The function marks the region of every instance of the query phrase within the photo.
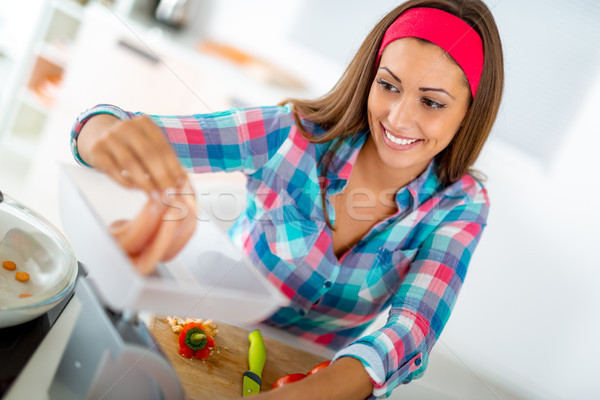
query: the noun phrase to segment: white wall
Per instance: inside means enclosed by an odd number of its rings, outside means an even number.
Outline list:
[[[501,378],[536,398],[595,399],[600,397],[600,384],[596,375],[600,368],[600,345],[598,338],[600,299],[597,283],[600,276],[600,264],[598,248],[600,219],[599,199],[600,183],[597,172],[598,149],[600,145],[600,122],[597,111],[600,106],[600,75],[597,70],[583,75],[576,69],[566,69],[559,58],[556,63],[524,62],[514,56],[526,52],[532,41],[527,38],[521,43],[516,40],[508,40],[506,92],[510,93],[519,84],[520,105],[543,102],[545,111],[537,112],[528,109],[518,116],[507,103],[499,117],[501,129],[518,129],[524,117],[539,148],[552,148],[553,152],[543,159],[518,149],[518,142],[511,138],[512,146],[501,140],[498,128],[478,164],[487,175],[492,206],[488,227],[473,260],[461,298],[444,335],[444,340],[473,366]],[[506,15],[520,8],[515,2],[506,1],[498,5],[498,13]],[[564,89],[572,99],[571,111],[556,105],[562,101]],[[544,32],[557,28],[547,23],[544,30],[531,33],[534,43],[544,37]],[[573,91],[569,77],[585,82],[585,89]],[[543,14],[556,16],[560,9],[550,2]],[[546,135],[545,127],[554,123],[565,127],[559,131]],[[525,67],[530,80],[528,85],[518,77]],[[586,48],[597,59],[600,50],[594,46]],[[567,45],[583,47],[582,42],[575,39]],[[556,146],[545,146],[544,140],[556,141]],[[547,70],[536,79],[535,70]],[[553,49],[560,56],[562,47]],[[552,75],[556,81],[544,79]],[[587,2],[578,2],[577,8]]]
[[[471,364],[528,390],[537,398],[591,399],[600,397],[600,385],[596,375],[600,368],[600,344],[598,340],[600,293],[597,286],[600,278],[600,263],[598,256],[600,213],[598,206],[600,183],[597,173],[597,150],[600,146],[600,120],[596,117],[600,104],[600,81],[597,77],[590,85],[579,113],[564,133],[565,139],[554,162],[549,166],[544,166],[513,148],[498,141],[491,141],[478,165],[489,175],[488,183],[492,204],[488,227],[473,260],[459,303],[444,335],[444,340]]]

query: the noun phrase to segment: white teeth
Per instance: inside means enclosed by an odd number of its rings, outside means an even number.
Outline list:
[[[386,130],[385,131],[386,137],[391,141],[396,144],[404,145],[408,145],[413,143],[417,141],[419,139],[410,139],[412,140],[397,138],[391,134]]]

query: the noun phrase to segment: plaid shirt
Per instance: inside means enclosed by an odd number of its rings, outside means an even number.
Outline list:
[[[335,219],[335,211],[328,198],[345,187],[360,149],[370,132],[363,132],[321,144],[311,143],[302,136],[293,118],[291,106],[287,106],[237,109],[211,114],[183,116],[150,116],[164,131],[183,165],[194,172],[241,171],[247,175],[248,205],[229,233],[253,263],[289,300],[289,304],[264,321],[313,341],[339,350],[335,357],[351,356],[361,360],[374,384],[373,396],[389,395],[394,387],[421,375],[427,366],[428,355],[447,321],[464,279],[470,259],[486,223],[489,204],[486,189],[469,174],[445,188],[437,178],[437,165],[433,160],[421,175],[396,193],[398,211],[386,220],[380,221],[353,247],[338,260],[333,251],[331,230],[325,222],[319,183],[321,157],[336,141],[341,140],[326,175],[327,206],[330,217]],[[110,113],[123,119],[137,115],[112,106],[102,105],[86,111],[78,118],[72,133],[72,149],[78,161],[76,137],[86,120],[97,113]],[[391,307],[386,325],[373,333],[360,337],[365,328],[387,307]],[[322,128],[303,120],[304,129],[316,136],[323,134]]]

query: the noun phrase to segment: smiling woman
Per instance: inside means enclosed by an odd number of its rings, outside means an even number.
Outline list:
[[[397,7],[381,20],[369,34],[339,82],[327,95],[315,100],[290,99],[277,106],[233,109],[218,113],[181,116],[149,116],[102,104],[82,113],[72,131],[72,150],[79,163],[101,169],[123,185],[140,188],[155,198],[157,192],[180,190],[186,186],[185,168],[192,172],[241,171],[247,175],[248,205],[229,233],[263,275],[289,299],[289,303],[262,322],[338,350],[332,364],[321,372],[259,396],[266,398],[328,398],[349,399],[388,395],[396,387],[424,374],[431,349],[445,326],[463,282],[470,259],[486,224],[489,202],[484,185],[469,172],[489,134],[499,108],[503,82],[502,51],[495,21],[481,0],[412,0]],[[153,249],[166,249],[143,265],[148,266],[173,252],[169,236],[147,234],[162,231],[165,224],[176,223],[162,218],[146,219],[143,213],[130,224],[128,239],[137,243],[135,257]],[[388,306],[391,310],[385,327],[361,337],[366,327]],[[191,225],[177,221],[180,227],[164,231],[177,232],[177,246],[183,243]]]

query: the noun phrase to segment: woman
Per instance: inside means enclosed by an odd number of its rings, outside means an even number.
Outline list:
[[[464,278],[469,260],[486,223],[489,203],[484,186],[469,172],[489,134],[499,107],[503,84],[503,60],[499,35],[491,13],[480,0],[413,0],[399,6],[382,19],[369,34],[338,84],[325,96],[314,101],[291,100],[277,107],[266,107],[180,117],[140,116],[109,106],[99,106],[82,113],[72,133],[73,152],[80,162],[101,169],[123,185],[143,188],[156,200],[158,192],[187,185],[184,167],[197,172],[242,170],[248,177],[248,204],[229,233],[263,274],[291,301],[264,322],[338,350],[331,366],[299,382],[259,395],[265,398],[320,398],[359,399],[390,394],[393,388],[421,375],[427,366],[428,355],[446,323]],[[171,222],[171,232],[185,232],[173,240],[162,220],[167,207],[152,199],[137,221],[117,228],[117,236],[142,269],[150,269],[157,260],[173,256],[192,231],[194,222]],[[370,322],[390,305],[388,324],[374,333],[357,339]]]

